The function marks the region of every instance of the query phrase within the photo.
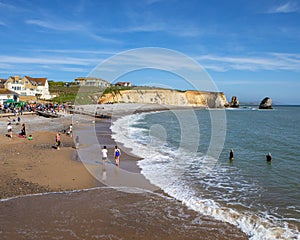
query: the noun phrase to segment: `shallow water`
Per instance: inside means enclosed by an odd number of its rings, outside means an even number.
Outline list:
[[[197,127],[190,119],[186,111],[169,111],[156,113],[128,116],[118,120],[112,128],[115,139],[133,148],[134,153],[144,158],[139,164],[142,169],[142,173],[154,184],[158,186],[171,196],[181,201],[191,208],[201,213],[213,216],[214,218],[229,222],[239,227],[253,239],[299,239],[300,213],[300,172],[299,168],[300,156],[300,149],[298,145],[300,141],[300,130],[298,126],[300,119],[300,107],[277,107],[273,110],[260,110],[250,107],[238,109],[226,110],[226,135],[225,144],[218,160],[212,168],[207,168],[207,152],[212,137],[210,111],[206,110],[197,110],[193,112],[197,119]],[[272,155],[272,163],[266,163],[265,156],[270,151]],[[233,147],[235,155],[233,161],[229,161],[229,151]]]

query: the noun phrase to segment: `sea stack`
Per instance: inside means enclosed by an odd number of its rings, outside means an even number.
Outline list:
[[[236,96],[232,96],[231,101],[229,106],[233,108],[238,108],[239,106],[239,101],[237,97]]]
[[[272,109],[272,99],[268,97],[265,97],[261,102],[259,106],[259,109]]]

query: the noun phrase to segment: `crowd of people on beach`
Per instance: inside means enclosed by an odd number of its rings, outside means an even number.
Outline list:
[[[40,103],[34,102],[36,103],[24,102],[10,102],[8,103],[0,104],[0,114],[4,114],[1,116],[8,116],[5,114],[10,114],[7,119],[7,132],[6,136],[10,138],[11,140],[13,137],[13,131],[14,125],[16,126],[21,124],[21,116],[25,114],[30,112],[34,113],[38,111],[55,113],[56,114],[58,112],[62,112],[66,113],[70,107],[69,105],[64,103],[62,104],[48,102],[44,103]],[[26,138],[27,137],[26,132],[26,128],[25,123],[22,123],[20,130],[18,133],[18,137],[22,138]],[[68,132],[71,137],[72,137],[72,127],[71,125],[69,132]],[[29,141],[33,139],[32,135],[29,135],[28,137]],[[56,139],[56,143],[60,142]],[[59,138],[58,136],[55,138]]]
[[[58,112],[66,112],[69,108],[70,107],[66,104],[48,103],[32,103],[24,102],[23,104],[13,103],[11,103],[0,105],[0,113],[13,113],[16,117],[18,114],[23,115],[24,112],[34,112],[39,111],[55,113]]]

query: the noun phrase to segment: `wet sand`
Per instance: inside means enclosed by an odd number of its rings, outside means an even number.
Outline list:
[[[105,187],[106,183],[103,179],[103,164],[99,155],[99,165],[82,164],[79,160],[80,154],[76,156],[73,139],[66,135],[62,135],[63,146],[60,151],[53,148],[56,130],[63,129],[70,124],[71,117],[52,120],[45,119],[31,127],[34,140],[30,141],[19,138],[9,139],[2,134],[0,144],[1,157],[0,161],[1,167],[0,172],[1,180],[0,184],[2,201],[0,203],[0,239],[247,239],[248,237],[235,227],[229,224],[218,221],[188,209],[179,202],[166,196],[160,191],[153,193],[128,193]],[[109,159],[105,165],[115,169],[112,151],[116,143],[111,137],[110,125],[111,119],[103,119],[96,122],[97,137],[101,146],[106,145],[109,151]],[[122,152],[121,160],[119,169],[134,173],[140,171],[136,163],[137,157],[132,155],[129,150],[120,145]],[[91,172],[96,171],[100,176],[100,183],[87,169],[91,168]],[[85,126],[84,122],[74,126],[74,136],[77,128],[82,130]],[[26,195],[39,192],[50,192],[44,195]],[[5,198],[25,194],[25,196],[5,200]],[[75,188],[80,192],[63,192],[67,190],[74,190]],[[84,143],[80,142],[80,148],[84,147]],[[106,168],[108,178],[111,173]],[[92,189],[90,190],[80,191],[80,189]],[[52,131],[45,131],[48,127]]]
[[[16,199],[0,203],[0,219],[1,239],[176,239],[243,239],[243,235],[238,233],[233,227],[228,224],[219,223],[207,217],[200,216],[193,211],[187,209],[179,202],[172,199],[164,199],[160,196],[149,194],[126,193],[110,189],[102,188],[102,189],[64,194],[54,194]]]

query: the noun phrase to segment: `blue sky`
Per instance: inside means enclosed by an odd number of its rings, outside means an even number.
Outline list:
[[[65,0],[61,1],[51,0],[0,0],[0,78],[6,78],[12,75],[29,75],[33,77],[46,77],[51,80],[60,81],[71,81],[80,76],[86,76],[103,61],[121,52],[136,48],[151,47],[165,48],[180,52],[196,60],[208,73],[216,84],[219,90],[224,92],[228,99],[235,94],[242,101],[253,101],[258,102],[265,96],[271,97],[276,104],[300,104],[299,88],[300,80],[300,1],[294,0],[227,0],[194,1],[160,0],[121,1],[110,0]],[[174,75],[148,70],[125,75],[122,79],[138,84],[154,84],[184,89],[190,87],[181,82]]]

